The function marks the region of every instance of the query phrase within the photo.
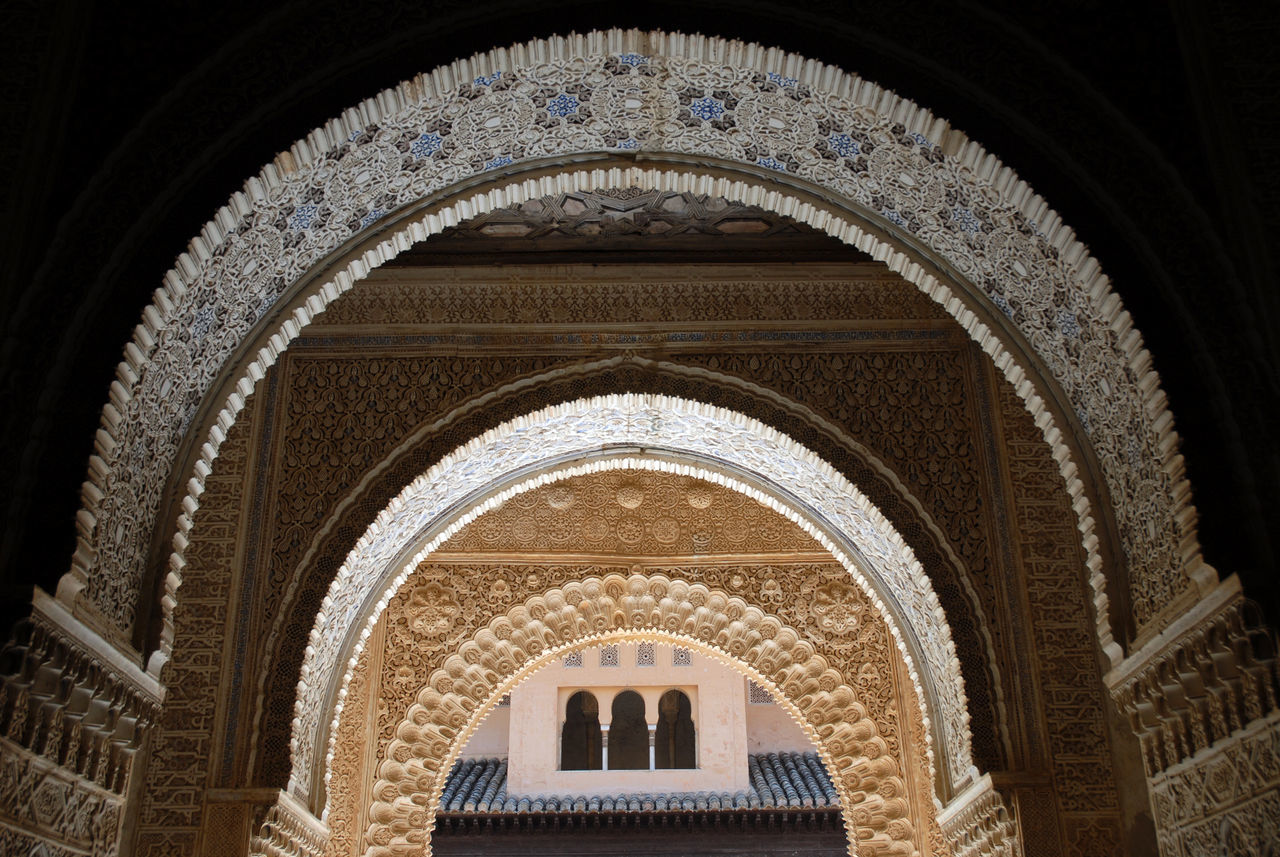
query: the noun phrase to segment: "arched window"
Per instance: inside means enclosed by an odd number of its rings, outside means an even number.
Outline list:
[[[679,690],[669,690],[659,700],[659,715],[655,737],[655,769],[682,768],[696,768],[695,732],[691,714],[691,705],[688,696]]]
[[[572,695],[567,702],[561,740],[561,770],[600,770],[602,766],[602,751],[601,730],[598,714],[598,701],[594,695],[586,691],[579,691]]]
[[[609,732],[608,768],[612,770],[646,770],[650,768],[648,728],[645,716],[645,706],[643,698],[635,691],[623,691],[614,698],[612,705],[612,720]]]

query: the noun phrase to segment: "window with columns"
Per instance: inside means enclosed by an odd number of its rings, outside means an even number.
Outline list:
[[[649,688],[621,689],[601,688],[577,690],[567,699],[560,731],[560,771],[697,769],[697,743],[692,701],[686,690]],[[601,717],[601,703],[607,708],[608,717]]]

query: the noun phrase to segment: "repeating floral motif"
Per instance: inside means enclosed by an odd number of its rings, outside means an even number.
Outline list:
[[[323,700],[332,682],[346,683],[350,665],[341,665],[342,642],[353,627],[374,620],[361,612],[373,589],[395,592],[418,561],[482,513],[523,491],[517,486],[493,497],[480,507],[454,518],[422,551],[409,568],[397,574],[390,563],[428,527],[465,497],[494,484],[500,474],[518,472],[545,462],[563,461],[614,443],[734,462],[737,467],[785,489],[846,542],[840,546],[813,532],[866,593],[878,592],[877,602],[894,604],[906,627],[891,626],[906,650],[918,651],[921,662],[912,664],[912,678],[929,688],[927,699],[936,701],[945,746],[939,763],[956,784],[969,778],[972,760],[965,693],[951,635],[931,584],[911,552],[876,509],[837,472],[802,447],[753,421],[712,407],[663,396],[625,394],[555,406],[501,426],[440,461],[405,490],[361,538],[335,577],[312,632],[298,690],[292,744],[292,791],[306,795]],[[600,469],[669,469],[673,465],[650,459],[613,459],[586,466],[587,472]],[[692,473],[773,504],[777,502],[717,472]],[[579,475],[567,467],[560,477]],[[485,460],[485,468],[473,467],[474,460]],[[858,562],[852,561],[846,551],[856,551]]]
[[[583,283],[572,269],[562,270],[554,281],[497,283],[491,275],[458,270],[444,282],[403,283],[374,277],[330,306],[312,328],[319,335],[329,326],[407,324],[481,324],[530,323],[548,319],[563,324],[674,323],[718,323],[839,319],[897,319],[930,320],[947,318],[942,310],[898,276],[880,269],[855,277],[846,264],[825,274],[815,269],[802,279],[728,277],[707,272],[699,282],[648,276],[640,289],[635,282],[597,278]],[[483,221],[498,224],[528,223],[531,232],[545,228],[547,220],[512,216]],[[683,217],[659,220],[665,227],[685,230],[689,224]],[[583,218],[583,228],[606,228],[599,220]],[[647,205],[643,212],[646,220],[654,215]],[[563,347],[564,341],[545,342]],[[732,214],[741,223],[742,212]]]
[[[0,676],[0,847],[0,853],[78,854],[105,857],[119,853],[121,809],[144,767],[137,761],[159,715],[161,701],[156,687],[139,674],[105,658],[100,642],[47,602],[37,598],[30,615],[16,624],[12,638],[0,651],[5,670]]]
[[[149,857],[194,853],[202,822],[201,813],[215,745],[214,721],[219,691],[225,687],[216,665],[222,662],[226,640],[227,605],[232,601],[236,547],[242,533],[241,520],[250,452],[250,420],[233,425],[220,457],[218,470],[208,479],[206,502],[197,512],[200,536],[188,552],[190,575],[183,588],[183,599],[175,615],[178,643],[164,675],[169,688],[147,769],[148,780],[139,811],[138,856]]]
[[[93,857],[115,857],[119,852],[119,826],[123,801],[122,796],[59,768],[56,761],[15,752],[10,746],[0,747],[0,843],[0,854],[86,855]]]
[[[998,400],[1005,427],[1003,439],[1012,490],[1011,504],[1018,548],[1017,561],[1032,621],[1029,635],[1035,651],[1029,653],[1040,686],[1036,707],[1042,711],[1047,733],[1045,754],[1053,775],[1053,789],[1024,791],[1019,802],[1031,822],[1035,816],[1043,817],[1043,824],[1024,826],[1024,844],[1038,853],[1060,853],[1069,857],[1115,857],[1123,851],[1123,839],[1110,738],[1105,716],[1106,696],[1095,658],[1096,650],[1081,571],[1084,565],[1070,510],[1070,499],[1060,483],[1047,446],[1010,386],[1002,384]]]
[[[160,501],[178,448],[202,399],[230,355],[282,292],[322,257],[389,212],[482,171],[530,159],[629,145],[754,165],[766,160],[899,225],[1002,306],[1076,406],[1107,480],[1131,572],[1135,618],[1144,625],[1188,585],[1177,545],[1191,536],[1177,485],[1182,471],[1167,449],[1162,408],[1139,342],[1089,260],[1061,229],[1056,244],[1045,237],[1022,210],[1021,186],[975,168],[982,154],[956,158],[871,105],[874,87],[859,101],[847,89],[690,56],[655,54],[638,63],[632,54],[560,55],[554,49],[547,60],[528,67],[496,69],[445,94],[426,87],[393,113],[311,148],[284,176],[277,170],[235,199],[168,280],[122,364],[95,458],[89,504],[73,576],[102,615],[127,634]],[[1060,324],[1064,309],[1076,323]]]

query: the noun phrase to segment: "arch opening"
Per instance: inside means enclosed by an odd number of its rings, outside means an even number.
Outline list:
[[[644,699],[635,690],[624,690],[613,698],[611,706],[611,721],[609,731],[609,770],[648,770],[650,765],[648,731]]]
[[[659,718],[655,733],[655,767],[660,769],[696,768],[696,731],[692,716],[692,708],[687,694],[677,689],[672,689],[663,694],[659,702]]]
[[[603,766],[601,731],[598,699],[588,691],[579,691],[572,696],[566,705],[565,715],[561,733],[561,747],[560,770],[601,770]]]
[[[913,779],[928,776],[925,766],[912,767],[902,755],[904,743],[912,745],[917,763],[924,749],[903,736],[892,751],[877,723],[874,705],[807,641],[801,631],[731,593],[659,575],[630,574],[578,580],[529,599],[523,606],[499,616],[446,657],[417,693],[382,754],[376,783],[371,784],[367,857],[427,847],[442,794],[455,760],[498,700],[581,646],[653,641],[676,644],[726,666],[765,688],[815,745],[822,765],[829,774],[830,792],[789,795],[778,785],[775,800],[800,810],[808,803],[841,807],[850,853],[915,850],[917,838],[934,825],[934,800],[927,784],[921,793]],[[643,772],[610,767],[619,777]],[[552,804],[535,795],[533,807]],[[615,698],[625,699],[636,694],[624,689]],[[512,797],[518,804],[531,796]]]

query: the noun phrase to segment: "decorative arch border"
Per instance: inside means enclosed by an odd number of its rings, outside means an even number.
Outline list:
[[[1079,518],[1097,609],[1099,641],[1115,663],[1123,653],[1112,638],[1096,522],[1073,444],[1046,404],[1058,388],[1098,463],[1128,560],[1133,610],[1140,625],[1162,623],[1161,611],[1193,585],[1211,587],[1217,573],[1201,561],[1190,494],[1165,397],[1140,336],[1096,262],[1047,204],[995,158],[930,113],[860,78],[794,54],[702,36],[615,30],[518,44],[441,67],[352,108],[280,155],[221,209],[169,272],[126,348],[102,416],[77,518],[78,548],[58,591],[65,603],[83,602],[128,635],[166,485],[185,485],[161,600],[165,625],[151,670],[159,671],[173,642],[171,622],[193,513],[227,430],[268,367],[319,311],[374,267],[419,240],[479,211],[565,190],[636,186],[716,194],[768,208],[856,245],[910,280],[949,310],[1014,384],[1053,450]],[[670,162],[672,169],[565,167],[564,163],[625,159]],[[190,429],[206,411],[200,430],[190,475],[173,473]],[[421,201],[446,201],[424,216]]]
[[[929,578],[892,525],[845,477],[802,445],[749,417],[701,403],[654,394],[620,394],[555,405],[509,421],[468,442],[427,470],[393,499],[354,546],[334,578],[315,620],[301,669],[292,731],[290,792],[303,799],[313,794],[314,777],[328,768],[346,689],[371,631],[396,591],[433,551],[481,515],[521,493],[553,482],[601,470],[630,469],[658,470],[708,480],[744,494],[782,514],[816,539],[848,572],[887,625],[912,680],[929,740],[929,769],[940,776],[944,797],[962,789],[978,774],[973,764],[966,693],[950,630]],[[317,749],[327,733],[323,764]],[[322,712],[332,712],[330,723],[321,722]]]
[[[435,670],[405,713],[378,764],[365,857],[390,857],[407,849],[429,849],[429,835],[448,772],[466,742],[501,695],[570,650],[606,641],[660,640],[694,648],[767,687],[816,746],[840,798],[851,855],[862,845],[890,853],[915,853],[931,819],[931,801],[920,801],[925,830],[913,826],[901,760],[895,760],[853,687],[795,629],[736,595],[661,575],[609,575],[572,582],[534,597],[488,623]],[[902,742],[910,740],[904,725]]]

